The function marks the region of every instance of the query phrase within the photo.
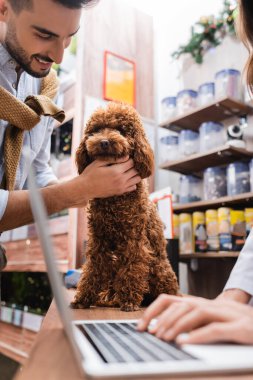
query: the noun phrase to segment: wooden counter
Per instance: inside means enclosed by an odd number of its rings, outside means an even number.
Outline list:
[[[15,380],[30,380],[34,379],[39,380],[82,380],[86,377],[80,375],[68,343],[63,331],[61,322],[54,303],[53,302],[44,320],[41,331],[38,335],[29,359],[25,364],[23,368],[17,375]],[[135,319],[141,317],[142,311],[129,313],[123,312],[117,309],[103,308],[94,308],[87,310],[74,310],[75,319]],[[229,374],[226,376],[210,376],[205,375],[204,377],[199,376],[189,377],[176,377],[175,380],[197,379],[202,380],[206,379],[225,380],[253,380],[253,373],[251,374],[237,375]],[[160,376],[159,378],[174,380],[172,376],[168,377]],[[70,291],[70,298],[74,295]],[[138,379],[144,380],[144,378]]]

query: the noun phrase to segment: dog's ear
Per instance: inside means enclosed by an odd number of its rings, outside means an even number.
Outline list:
[[[81,174],[86,167],[91,163],[86,146],[86,142],[87,138],[85,137],[84,136],[76,152],[76,163],[79,175],[80,174]]]
[[[133,156],[134,166],[137,171],[142,179],[147,178],[153,173],[154,167],[154,155],[151,147],[145,135],[145,133],[142,126],[141,127],[141,128],[137,130],[134,136],[134,143]]]

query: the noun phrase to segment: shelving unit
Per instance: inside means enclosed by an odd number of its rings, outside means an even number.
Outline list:
[[[243,103],[231,98],[222,98],[204,107],[200,107],[190,112],[178,117],[171,119],[160,124],[160,128],[161,127],[177,132],[179,132],[183,129],[189,129],[197,132],[201,123],[211,120],[215,122],[218,122],[234,116],[253,115],[253,107]]]
[[[215,297],[221,292],[238,257],[240,252],[212,252],[185,254],[179,254],[179,261],[187,264],[187,268],[189,291],[190,294],[211,298]],[[164,122],[159,126],[173,131],[180,132],[183,128],[197,132],[202,122],[210,121],[219,122],[231,117],[235,116],[239,117],[253,114],[253,107],[233,99],[227,98],[223,98],[204,107],[197,108],[189,113]],[[209,167],[224,166],[237,160],[248,161],[253,157],[253,152],[243,149],[227,145],[223,145],[204,153],[198,153],[178,160],[165,162],[159,168],[187,175],[192,174],[202,178],[203,170]],[[253,192],[232,196],[228,196],[213,200],[195,202],[180,204],[173,204],[173,210],[176,214],[187,212],[202,211],[213,208],[225,207],[223,206],[238,208],[251,207],[253,199]]]
[[[173,204],[173,210],[175,213],[184,212],[193,212],[199,210],[205,210],[211,207],[212,208],[216,208],[228,206],[234,206],[239,208],[241,207],[245,207],[251,205],[252,207],[253,196],[253,192],[248,192],[250,193],[237,194],[239,195],[222,197],[219,198],[214,200],[202,201],[186,203],[177,204]]]
[[[239,256],[239,252],[225,252],[221,251],[219,252],[210,252],[200,253],[184,254],[180,254],[180,259],[183,260],[188,260],[196,258],[210,259],[211,258],[236,258]]]
[[[225,145],[209,151],[206,153],[198,153],[182,159],[178,160],[165,162],[164,164],[160,165],[161,170],[162,169],[174,171],[183,174],[199,174],[207,167],[219,166],[227,164],[237,160],[248,160],[253,158],[253,152],[244,149],[233,147],[234,146]]]

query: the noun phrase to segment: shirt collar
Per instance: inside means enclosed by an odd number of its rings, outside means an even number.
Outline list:
[[[10,60],[14,61],[13,59],[4,46],[0,43],[0,66],[2,66],[2,67],[6,65]]]

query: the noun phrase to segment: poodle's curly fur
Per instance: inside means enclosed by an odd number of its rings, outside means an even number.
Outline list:
[[[178,294],[178,285],[176,277],[167,258],[166,249],[166,241],[163,235],[163,225],[152,202],[148,198],[147,184],[142,180],[135,191],[118,196],[102,199],[94,199],[89,203],[88,217],[89,235],[85,261],[74,302],[70,305],[74,308],[87,308],[92,305],[117,306],[126,311],[138,310],[143,301],[151,302],[161,293]],[[110,102],[106,109],[98,109],[91,117],[87,124],[84,135],[76,154],[76,161],[79,173],[96,158],[108,159],[113,157],[118,158],[128,155],[133,159],[135,167],[142,179],[149,177],[152,173],[154,166],[154,159],[152,150],[148,142],[139,116],[134,108],[124,104]]]

